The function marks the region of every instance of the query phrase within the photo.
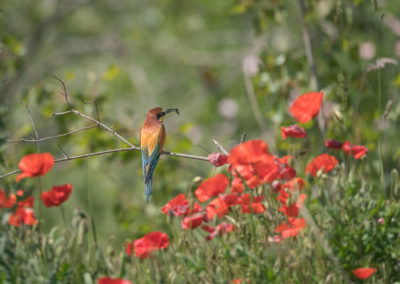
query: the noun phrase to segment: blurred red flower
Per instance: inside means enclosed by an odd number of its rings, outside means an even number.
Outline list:
[[[126,252],[128,256],[132,256],[133,250],[133,244],[132,242],[128,242],[126,243],[125,244],[125,252]]]
[[[285,215],[289,217],[294,217],[298,216],[299,212],[299,210],[301,207],[303,203],[306,198],[306,195],[304,194],[300,194],[298,199],[295,203],[288,206],[289,205],[284,204],[279,210],[281,212]]]
[[[289,160],[293,157],[289,156],[285,156],[281,158],[277,157],[279,156],[274,156],[274,162],[277,167],[277,176],[278,174],[277,178],[284,180],[287,180],[292,178],[296,176],[296,172],[293,168],[289,166]],[[276,175],[275,178],[272,179],[272,182],[276,177]]]
[[[10,194],[8,198],[7,197],[4,189],[1,189],[0,192],[0,208],[5,207],[5,208],[9,208],[13,207],[16,202],[17,199],[15,194]]]
[[[222,198],[218,197],[219,198],[216,198],[209,203],[206,208],[206,215],[208,219],[213,219],[216,214],[218,218],[222,218],[224,216],[228,213],[229,207]]]
[[[231,185],[231,190],[230,190],[231,192],[242,193],[244,189],[244,186],[241,179],[238,177],[236,177],[232,180]]]
[[[226,233],[229,233],[233,231],[234,230],[234,226],[235,225],[224,222],[222,222],[222,223],[216,226],[215,228],[211,226],[202,226],[202,229],[210,233],[206,238],[207,241],[211,240],[217,236],[220,235],[220,236]]]
[[[259,162],[262,160],[264,155],[269,155],[268,145],[262,140],[252,140],[240,144],[233,148],[230,152],[228,159],[229,163],[234,166],[241,164],[251,164]]]
[[[243,279],[241,278],[237,279],[232,279],[232,283],[235,284],[240,284],[241,283]]]
[[[239,204],[240,204],[242,208],[241,212],[249,214],[253,213],[258,214],[262,213],[266,210],[265,209],[264,205],[261,203],[264,197],[260,196],[251,198],[250,194],[246,193],[241,196],[239,200]]]
[[[327,139],[329,140],[325,140],[325,145],[327,148],[336,149],[341,149],[343,144],[342,142],[335,140],[331,140]]]
[[[227,163],[228,163],[228,155],[223,154],[221,153],[215,152],[208,155],[208,161],[216,167],[219,167]]]
[[[375,268],[363,267],[364,268],[360,268],[353,270],[352,271],[352,272],[357,278],[362,279],[367,279],[371,277],[372,275],[376,270]]]
[[[328,154],[321,154],[312,160],[306,167],[305,174],[309,173],[314,177],[316,176],[318,171],[322,169],[323,173],[327,173],[331,171],[335,168],[338,163],[337,159],[333,156],[331,156]]]
[[[301,138],[305,138],[306,136],[306,131],[301,127],[297,125],[292,125],[285,127],[281,126],[281,134],[283,139],[285,139],[288,137]]]
[[[279,193],[282,187],[282,185],[278,180],[274,180],[276,181],[273,181],[271,187],[273,191],[273,192],[278,193]]]
[[[275,230],[275,232],[280,233],[283,239],[291,237],[295,237],[300,231],[300,230],[306,226],[306,223],[304,218],[297,218],[289,217],[288,219],[288,223],[285,222],[280,224]]]
[[[278,157],[275,157],[271,155],[265,155],[261,161],[255,164],[254,163],[254,168],[256,171],[257,175],[261,180],[261,182],[269,183],[274,181],[275,179],[279,177],[280,171],[281,170],[280,166],[286,167],[285,166],[287,165],[281,165]]]
[[[298,190],[300,190],[299,191],[303,189],[306,183],[305,182],[302,178],[298,177],[296,177],[281,185],[281,187],[285,188],[291,191]]]
[[[132,284],[132,282],[131,281],[120,278],[118,278],[114,279],[107,276],[104,277],[100,278],[99,278],[97,283],[100,284]]]
[[[360,159],[365,156],[368,152],[368,150],[365,146],[359,145],[353,145],[348,142],[350,141],[346,141],[343,145],[342,147],[343,151],[347,154],[349,154],[349,153],[354,156],[355,159]]]
[[[218,174],[215,176],[207,179],[201,183],[198,187],[195,192],[195,194],[197,198],[200,202],[205,202],[211,198],[216,196],[219,194],[224,192],[226,188],[229,184],[229,181],[225,174]]]
[[[319,113],[321,106],[323,98],[323,92],[312,92],[301,95],[297,98],[293,103],[289,110],[297,121],[301,123],[306,123],[308,122]]]
[[[203,213],[199,213],[197,214],[191,215],[184,218],[183,218],[181,226],[182,226],[182,229],[192,229],[196,228],[201,225],[204,220],[204,215]]]
[[[40,196],[43,202],[46,207],[57,206],[66,201],[71,193],[73,188],[71,184],[63,184],[65,185],[53,186],[50,191],[43,192]]]
[[[181,193],[167,203],[161,210],[164,214],[169,215],[171,214],[175,216],[186,216],[186,215],[202,211],[202,209],[201,205],[196,202],[196,204],[195,202],[192,209],[190,209],[190,207],[189,200],[186,199],[186,195]]]
[[[168,236],[164,233],[156,231],[157,232],[152,232],[146,235],[141,238],[134,241],[133,244],[134,249],[136,256],[143,258],[144,258],[148,257],[149,253],[160,249],[167,248],[169,245],[169,240]]]
[[[18,226],[22,223],[21,222],[25,224],[26,225],[35,225],[37,222],[34,215],[34,211],[30,208],[18,207],[13,214],[9,216],[9,220],[8,221],[10,225],[14,226]]]
[[[237,193],[233,192],[234,193],[224,194],[220,194],[219,197],[221,199],[225,202],[228,207],[233,206],[237,204],[238,204],[239,196]]]
[[[284,205],[285,205],[290,196],[290,194],[283,188],[281,188],[278,197],[277,195],[277,200]]]
[[[18,183],[21,179],[28,177],[44,176],[54,165],[54,159],[51,153],[34,153],[33,154],[29,154],[23,157],[20,161],[18,165],[22,172],[22,173],[15,178]]]
[[[18,202],[18,207],[26,207],[33,208],[34,201],[34,197],[32,196],[31,196],[27,197],[27,198],[23,200]]]

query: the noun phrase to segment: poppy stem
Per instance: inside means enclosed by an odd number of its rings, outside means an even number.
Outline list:
[[[59,207],[60,207],[60,208],[63,221],[65,228],[67,227],[66,221],[65,214],[63,207],[63,206],[61,203]]]
[[[37,202],[39,203],[38,206],[38,227],[37,225],[38,229],[39,234],[40,233],[40,229],[41,225],[40,227],[42,221],[41,218],[41,202]],[[41,178],[42,177],[38,176],[38,182],[39,194],[39,198],[37,199],[40,199],[40,197],[42,194],[42,187]]]

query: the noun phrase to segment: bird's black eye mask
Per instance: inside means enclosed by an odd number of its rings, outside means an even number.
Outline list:
[[[162,118],[165,114],[165,112],[163,111],[162,111],[157,114],[157,118],[159,121],[161,117]]]

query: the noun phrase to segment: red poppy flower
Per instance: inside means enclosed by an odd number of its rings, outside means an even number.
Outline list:
[[[206,215],[208,219],[213,219],[216,214],[218,218],[222,218],[224,216],[228,213],[229,207],[224,201],[224,200],[218,197],[219,198],[216,198],[209,203],[206,208]]]
[[[331,171],[335,168],[338,163],[337,159],[333,156],[331,156],[328,154],[321,154],[312,160],[306,167],[305,174],[309,173],[314,177],[316,176],[318,171],[322,169],[323,173],[327,173]]]
[[[368,152],[368,150],[365,146],[359,145],[353,145],[348,142],[350,141],[346,141],[343,145],[342,147],[343,151],[347,154],[349,154],[349,153],[353,155],[355,159],[360,159],[365,156]]]
[[[251,164],[256,163],[262,160],[264,155],[269,155],[268,147],[266,143],[262,140],[252,140],[240,144],[233,148],[230,152],[228,159],[228,161],[230,164],[235,166],[239,164]]]
[[[282,184],[278,181],[277,180],[273,181],[271,185],[272,191],[276,193],[280,192],[281,188],[282,188]]]
[[[46,207],[57,206],[66,201],[71,193],[73,188],[71,184],[65,184],[63,185],[57,186],[53,186],[50,191],[43,192],[40,196],[43,202]]]
[[[25,224],[26,225],[35,225],[37,222],[34,215],[34,211],[30,208],[18,207],[13,214],[9,216],[9,220],[8,221],[10,225],[14,226],[18,226],[22,223],[21,222]]]
[[[234,167],[230,165],[229,169],[232,173],[234,177],[239,179],[239,181],[242,177],[246,182],[246,185],[250,188],[254,188],[261,184],[263,182],[262,178],[258,175],[254,164],[254,166],[250,164],[251,165],[238,165]],[[257,165],[259,164],[258,162]]]
[[[281,185],[282,187],[287,189],[291,191],[298,190],[300,190],[299,191],[303,189],[306,183],[305,182],[302,178],[298,177],[296,177]]]
[[[225,202],[228,207],[233,206],[237,204],[238,204],[239,196],[237,193],[233,192],[234,193],[224,194],[220,194],[219,197],[221,199]]]
[[[257,197],[253,197],[252,201],[250,195],[251,194],[246,193],[241,196],[239,200],[239,204],[240,204],[242,208],[241,212],[249,214],[253,213],[258,214],[262,213],[266,210],[264,206],[261,202],[262,202],[263,198],[262,196]]]
[[[228,155],[223,154],[221,153],[215,152],[208,155],[208,161],[216,167],[219,167],[227,163],[228,163]]]
[[[192,229],[196,228],[201,225],[204,220],[204,214],[202,213],[198,213],[200,214],[196,214],[183,218],[181,226],[182,226],[182,229]]]
[[[244,186],[241,179],[238,177],[236,177],[232,180],[231,185],[231,190],[229,191],[234,192],[239,193],[239,194],[243,192],[244,188]]]
[[[288,222],[289,223],[281,223],[275,230],[275,232],[280,233],[283,239],[291,237],[295,237],[300,231],[300,230],[306,226],[306,223],[304,218],[295,218],[289,217]]]
[[[13,207],[16,202],[17,199],[15,194],[9,194],[11,195],[7,198],[6,194],[4,189],[3,189],[1,190],[0,191],[0,208],[5,207],[5,208],[9,208]]]
[[[237,278],[239,279],[232,279],[231,283],[232,282],[234,284],[240,284],[241,283],[243,279],[241,278]]]
[[[306,197],[306,195],[304,194],[300,194],[299,198],[296,203],[289,205],[289,206],[285,204],[278,210],[288,217],[294,217],[298,216],[299,212],[299,210],[301,207]]]
[[[207,179],[199,185],[195,192],[195,194],[197,198],[200,202],[205,202],[212,197],[214,197],[221,193],[223,193],[228,185],[229,185],[229,181],[227,177],[223,174],[219,174],[215,176]]]
[[[26,207],[33,208],[34,201],[34,197],[32,196],[30,196],[25,199],[19,202],[18,203],[18,207]]]
[[[28,177],[44,176],[54,165],[54,160],[53,156],[49,153],[32,153],[34,154],[29,154],[25,156],[20,160],[19,165],[20,170],[21,169],[22,173],[15,178],[18,183],[21,179]]]
[[[132,242],[128,242],[126,243],[125,244],[125,252],[126,252],[128,256],[132,256],[133,250],[133,244]]]
[[[175,216],[186,216],[190,214],[202,211],[202,209],[201,205],[196,202],[191,210],[190,207],[189,200],[186,200],[186,195],[184,194],[178,194],[178,195],[167,203],[161,210],[164,214],[169,215],[171,214]]]
[[[286,204],[288,199],[289,199],[290,195],[284,188],[281,188],[278,197],[277,195],[277,199],[280,203],[284,205]]]
[[[285,139],[288,137],[301,138],[305,138],[306,136],[306,131],[301,127],[297,125],[289,125],[291,126],[283,127],[282,125],[281,130],[281,134],[283,139]]]
[[[234,225],[224,222],[222,222],[222,223],[216,226],[215,228],[211,226],[202,226],[202,229],[210,233],[206,238],[207,241],[211,240],[217,236],[220,235],[220,236],[226,233],[229,233],[233,231],[234,229]]]
[[[352,272],[357,278],[362,279],[367,279],[371,277],[371,276],[376,270],[375,268],[363,267],[364,268],[360,268],[353,270],[352,271]]]
[[[280,160],[279,159],[271,155],[265,155],[263,159],[259,162],[255,164],[254,163],[254,168],[256,171],[257,175],[261,180],[263,182],[268,183],[272,182],[277,178],[278,178],[280,169],[280,165],[276,160],[276,159]]]
[[[312,92],[301,95],[296,99],[289,110],[297,121],[301,123],[306,123],[312,119],[313,117],[317,116],[321,107],[322,102],[323,98],[323,92]]]
[[[327,148],[336,149],[341,149],[343,144],[342,142],[335,140],[325,140],[325,145]]]
[[[100,284],[132,284],[132,282],[131,281],[120,278],[118,278],[114,279],[107,276],[100,278],[97,283]]]
[[[167,248],[169,245],[169,240],[168,236],[164,233],[156,231],[157,232],[152,232],[146,235],[141,238],[134,241],[133,244],[134,249],[136,256],[143,258],[144,258],[148,257],[149,253],[160,249]]]
[[[291,167],[288,165],[289,159],[293,158],[290,156],[286,156],[282,158],[277,157],[279,156],[274,156],[274,162],[277,167],[277,176],[275,176],[272,180],[272,181],[276,178],[282,179],[283,180],[287,180],[292,178],[296,176],[296,171]]]

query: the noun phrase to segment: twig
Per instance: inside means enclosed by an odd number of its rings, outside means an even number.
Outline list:
[[[27,111],[32,125],[33,129],[35,133],[36,139],[36,143],[38,150],[38,152],[41,152],[39,138],[37,130],[34,122],[30,111],[28,105],[25,105]]]
[[[223,147],[220,143],[213,138],[212,140],[213,142],[222,153],[226,155],[230,155],[229,154]]]
[[[80,112],[74,109],[64,112],[54,113],[49,116],[45,115],[48,117],[58,116],[67,114],[72,113],[76,115],[80,116],[96,124],[101,128],[111,133],[125,143],[131,147],[131,149],[138,150],[140,150],[140,148],[132,144],[126,139],[109,127],[103,123]]]
[[[121,148],[102,151],[91,153],[81,155],[73,156],[66,156],[66,157],[54,160],[55,164],[56,163],[73,160],[83,158],[102,155],[112,153],[118,152],[129,151],[133,150],[140,151],[140,148],[134,146],[134,148]],[[173,152],[163,151],[162,153],[163,155],[167,155],[177,157],[187,158],[197,160],[208,161],[207,157],[192,155]],[[21,172],[21,170],[16,170],[14,171],[0,176],[0,180],[1,179],[11,175]]]
[[[56,142],[56,144],[60,150],[64,155],[65,158],[69,159],[69,158],[68,154],[64,151],[60,144]]]
[[[66,102],[70,107],[71,105],[68,99],[68,95],[65,84],[60,78],[53,74],[52,77],[59,81],[62,85],[64,90],[64,95]]]
[[[64,158],[54,160],[55,163],[72,160],[111,153],[134,150],[137,151],[141,151],[140,147],[135,146],[126,139],[111,128],[103,123],[78,111],[74,109],[62,112],[54,113],[50,115],[42,114],[47,117],[59,116],[68,114],[72,113],[94,123],[93,125],[73,131],[66,133],[54,136],[43,138],[39,138],[37,131],[30,112],[27,106],[26,106],[36,135],[36,139],[29,139],[14,140],[8,141],[9,143],[14,142],[33,142],[37,143],[39,153],[40,151],[40,141],[49,140],[68,135],[81,131],[96,127],[96,126],[109,132],[125,143],[130,147],[128,148],[121,148],[108,150],[92,153],[85,154],[76,156],[68,156],[61,146],[57,143],[58,146],[63,153],[64,154]],[[162,154],[167,155],[198,160],[208,161],[207,157],[185,154],[173,152],[163,151]],[[68,97],[65,85],[62,80],[55,76],[52,76],[63,84],[65,95],[64,97],[69,105]],[[21,170],[16,170],[14,171],[0,176],[0,179],[4,178],[11,175],[21,172]],[[219,143],[213,139],[214,143],[216,143],[223,152],[227,154],[227,153]],[[99,115],[97,105],[95,102],[97,114],[99,118]]]
[[[48,137],[46,137],[38,139],[26,139],[26,138],[15,140],[11,140],[7,141],[7,143],[11,143],[26,142],[33,143],[45,141],[58,138],[61,137],[70,135],[75,133],[93,128],[98,126],[98,124],[94,124],[87,127],[82,128],[66,133]]]

